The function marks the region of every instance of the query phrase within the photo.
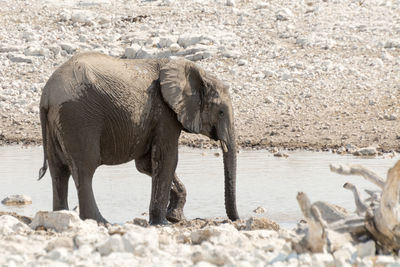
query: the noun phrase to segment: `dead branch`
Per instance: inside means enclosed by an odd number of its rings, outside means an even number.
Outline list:
[[[372,171],[360,165],[335,165],[331,164],[330,166],[330,170],[339,174],[344,175],[358,175],[363,177],[367,180],[373,183],[379,187],[382,189],[385,183],[384,179]]]

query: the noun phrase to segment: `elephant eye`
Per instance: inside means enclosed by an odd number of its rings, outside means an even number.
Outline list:
[[[224,117],[224,112],[225,111],[221,110],[219,112],[219,117]]]

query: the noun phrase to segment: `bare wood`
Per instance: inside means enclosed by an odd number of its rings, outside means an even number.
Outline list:
[[[375,233],[377,238],[388,247],[396,250],[400,249],[400,208],[399,201],[400,179],[400,161],[398,161],[394,167],[389,170],[387,180],[382,192],[380,206],[375,210],[374,217],[374,225],[370,224],[370,228],[375,227],[379,235]],[[382,234],[385,238],[381,237]]]
[[[356,214],[360,216],[365,216],[369,209],[367,205],[361,199],[360,194],[356,186],[348,182],[343,185],[344,188],[349,190],[352,191],[354,196],[356,208]]]
[[[386,181],[374,172],[360,165],[335,165],[331,164],[330,166],[330,170],[339,174],[344,175],[358,175],[363,177],[367,180],[373,183],[379,187],[383,189],[385,182]]]

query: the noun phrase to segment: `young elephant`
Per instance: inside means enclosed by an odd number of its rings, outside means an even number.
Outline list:
[[[201,133],[215,140],[220,140],[223,151],[225,175],[225,206],[228,217],[232,220],[238,219],[235,196],[236,172],[236,149],[232,106],[228,89],[224,84],[189,61],[181,59],[174,60],[160,59],[129,60],[119,59],[96,53],[84,53],[73,57],[56,70],[48,81],[43,90],[40,103],[40,116],[42,128],[44,155],[44,163],[39,174],[39,180],[46,173],[48,162],[52,179],[53,193],[53,210],[68,209],[67,197],[69,176],[72,174],[78,194],[81,219],[94,219],[100,222],[106,222],[96,204],[92,188],[92,178],[97,167],[103,164],[108,165],[122,164],[134,159],[138,170],[151,176],[152,182],[150,209],[150,224],[165,224],[166,220],[175,221],[182,219],[186,195],[185,188],[175,174],[178,157],[178,139],[182,130],[194,133]]]

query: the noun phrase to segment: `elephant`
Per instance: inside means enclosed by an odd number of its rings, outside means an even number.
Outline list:
[[[232,220],[239,219],[236,204],[236,150],[234,119],[232,104],[228,86],[224,83],[192,62],[181,58],[173,59],[123,59],[92,52],[75,55],[55,70],[43,88],[40,101],[40,119],[42,130],[44,162],[39,172],[39,181],[49,168],[52,180],[53,198],[53,211],[68,209],[68,182],[71,174],[77,190],[81,219],[93,219],[101,223],[107,222],[101,214],[96,203],[92,187],[92,181],[96,168],[101,165],[115,165],[134,160],[137,170],[152,177],[151,196],[149,211],[149,223],[153,225],[179,221],[183,218],[183,209],[186,199],[186,189],[175,173],[178,159],[178,140],[182,131],[204,135],[212,139],[220,142],[223,153],[225,193],[225,207],[228,218]]]

